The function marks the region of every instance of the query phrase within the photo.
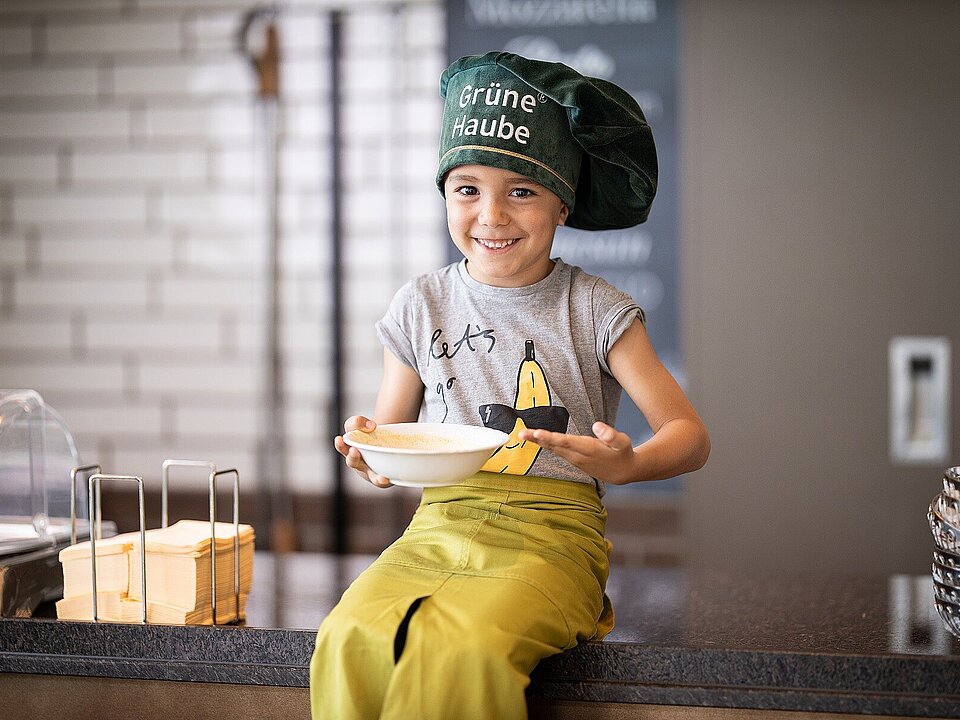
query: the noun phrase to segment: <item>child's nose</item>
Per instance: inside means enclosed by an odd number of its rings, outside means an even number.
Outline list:
[[[508,219],[504,207],[500,201],[495,198],[487,197],[482,204],[478,219],[482,225],[493,227],[508,224]]]

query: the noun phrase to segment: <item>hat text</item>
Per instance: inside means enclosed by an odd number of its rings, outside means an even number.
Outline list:
[[[465,108],[469,105],[476,105],[482,97],[484,105],[510,107],[517,110],[518,107],[528,113],[532,113],[536,109],[537,99],[531,94],[525,94],[521,97],[517,90],[507,89],[501,89],[501,83],[490,83],[489,87],[485,88],[479,87],[475,88],[469,84],[464,86],[460,94],[459,102],[460,108]]]

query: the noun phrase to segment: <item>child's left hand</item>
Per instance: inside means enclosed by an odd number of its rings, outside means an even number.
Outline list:
[[[603,422],[595,422],[592,427],[595,437],[553,432],[540,429],[524,429],[519,432],[520,439],[533,442],[561,457],[593,477],[604,482],[615,484],[627,482],[636,475],[634,450],[630,436]]]
[[[710,450],[710,440],[706,428],[677,382],[659,360],[641,321],[635,320],[608,352],[607,360],[611,373],[644,416],[654,435],[632,448],[630,436],[603,422],[594,422],[592,428],[593,436],[555,433],[539,429],[525,429],[518,434],[522,440],[532,441],[574,465],[597,480],[611,484],[620,484],[669,478],[698,469],[704,465]]]

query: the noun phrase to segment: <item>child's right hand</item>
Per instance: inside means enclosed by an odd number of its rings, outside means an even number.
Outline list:
[[[393,486],[389,479],[375,472],[367,466],[359,450],[348,445],[344,441],[342,436],[336,436],[335,441],[335,448],[345,458],[347,466],[353,469],[365,480],[378,487],[384,488]],[[365,432],[372,432],[377,426],[374,421],[363,416],[352,416],[345,421],[344,426],[345,433],[356,429]]]

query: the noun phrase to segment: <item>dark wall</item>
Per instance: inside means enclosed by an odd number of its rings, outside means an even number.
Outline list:
[[[899,465],[888,459],[888,345],[897,334],[947,336],[952,345],[952,464],[960,464],[959,361],[960,349],[960,163],[960,3],[931,1],[867,2],[793,2],[789,0],[687,0],[681,14],[682,320],[684,345],[693,398],[710,426],[714,447],[708,466],[685,481],[683,515],[689,563],[784,570],[812,568],[875,572],[929,572],[931,541],[925,520],[926,506],[939,488],[943,464]]]

